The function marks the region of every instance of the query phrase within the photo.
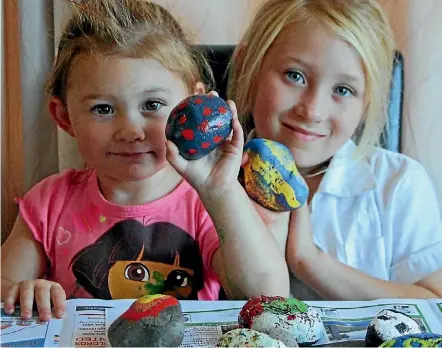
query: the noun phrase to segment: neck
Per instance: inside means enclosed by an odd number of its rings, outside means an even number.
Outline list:
[[[303,177],[307,184],[309,191],[308,203],[310,203],[314,195],[317,191],[326,171],[328,169],[331,159],[314,166],[306,168],[299,168],[299,172]]]
[[[306,179],[312,177],[318,176],[319,175],[323,175],[326,171],[327,170],[330,163],[331,159],[317,165],[309,167],[301,168],[298,169],[300,174]]]
[[[318,175],[317,176],[307,177],[304,178],[309,189],[308,204],[310,203],[314,195],[317,191],[319,187],[321,182],[324,175],[324,173]]]
[[[106,200],[114,204],[126,206],[146,204],[165,196],[176,188],[182,180],[181,176],[170,166],[166,166],[165,168],[152,176],[141,180],[133,181],[120,181],[114,178],[104,175],[97,174],[101,193]]]

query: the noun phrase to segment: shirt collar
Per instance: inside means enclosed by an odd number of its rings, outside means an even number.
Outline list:
[[[367,156],[356,157],[356,145],[352,140],[348,140],[338,151],[332,159],[328,168],[322,180],[317,192],[321,192],[339,196],[354,196],[374,189],[376,183],[372,168],[370,164]]]
[[[355,153],[356,145],[352,140],[348,140],[335,155],[330,162],[329,166],[322,179],[317,192],[320,192],[344,197],[349,196],[354,196],[374,189],[376,184],[374,175],[368,159],[365,155],[357,158]],[[254,128],[249,133],[246,140],[248,141],[256,137],[256,132]]]

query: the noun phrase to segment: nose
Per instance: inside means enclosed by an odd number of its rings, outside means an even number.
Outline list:
[[[320,90],[310,89],[304,92],[299,103],[296,106],[296,115],[301,118],[306,122],[319,123],[323,121],[327,118],[327,109],[328,109],[326,96],[321,94],[323,93]]]
[[[117,125],[116,129],[114,133],[114,139],[117,141],[123,141],[127,142],[142,141],[145,139],[144,122],[144,117],[141,115],[136,115],[136,113],[128,114],[120,114],[116,121]]]

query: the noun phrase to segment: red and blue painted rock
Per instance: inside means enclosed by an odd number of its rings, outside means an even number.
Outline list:
[[[287,346],[293,347],[300,346],[308,346],[318,342],[323,336],[325,332],[325,328],[317,310],[309,306],[305,303],[294,298],[286,298],[278,296],[273,297],[265,296],[261,296],[252,298],[245,304],[239,314],[239,326],[258,331],[266,334],[275,339],[282,341]]]
[[[195,160],[203,157],[209,153],[222,143],[229,135],[232,129],[232,122],[233,114],[227,103],[223,99],[213,95],[207,94],[197,94],[189,97],[180,102],[170,113],[166,126],[166,138],[174,143],[177,147],[181,156],[188,160]]]
[[[108,337],[110,342],[113,347],[176,347],[182,343],[184,336],[184,318],[180,303],[176,298],[166,295],[146,295],[136,301],[119,317],[111,324],[108,330]]]

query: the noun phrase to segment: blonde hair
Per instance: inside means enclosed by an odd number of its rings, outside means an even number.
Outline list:
[[[210,90],[214,80],[210,66],[202,53],[188,42],[181,27],[168,11],[159,5],[145,0],[90,0],[77,2],[69,1],[73,6],[74,12],[64,29],[59,45],[58,52],[47,86],[49,94],[58,98],[65,102],[69,71],[75,58],[81,53],[92,54],[98,53],[109,55],[115,54],[135,58],[154,58],[169,70],[179,75],[188,90],[192,91],[196,82],[203,81]]]
[[[376,0],[268,0],[258,11],[237,47],[230,65],[228,91],[229,98],[235,100],[241,122],[248,132],[253,125],[252,111],[259,72],[266,53],[280,32],[286,27],[294,23],[305,24],[312,22],[319,23],[336,35],[351,44],[359,55],[366,78],[366,95],[367,105],[362,132],[358,148],[360,154],[366,153],[378,143],[387,118],[389,89],[392,73],[394,54],[394,43],[392,31],[382,9]]]

